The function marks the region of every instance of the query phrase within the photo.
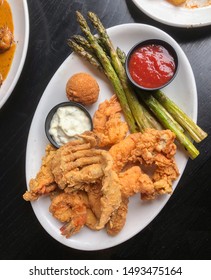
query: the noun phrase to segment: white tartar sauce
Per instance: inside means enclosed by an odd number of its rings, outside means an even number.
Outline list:
[[[63,107],[59,107],[51,120],[49,132],[52,137],[56,143],[60,146],[61,146],[70,141],[74,139],[76,134],[80,134],[86,131],[91,130],[91,123],[89,118],[83,110],[75,106],[65,106]]]

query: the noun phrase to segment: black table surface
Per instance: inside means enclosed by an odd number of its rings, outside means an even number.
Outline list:
[[[55,72],[71,51],[65,42],[72,34],[81,33],[75,18],[75,11],[79,10],[85,15],[90,10],[96,12],[101,19],[106,28],[116,25],[135,22],[148,24],[160,28],[172,36],[179,44],[189,59],[195,76],[198,93],[198,124],[211,135],[211,54],[211,26],[190,29],[167,26],[152,19],[143,13],[133,4],[132,0],[44,0],[28,0],[30,24],[30,36],[27,56],[21,76],[12,94],[0,111],[0,250],[0,259],[34,259],[128,259],[211,259],[211,142],[209,137],[197,146],[201,152],[196,160],[189,160],[181,179],[175,191],[164,208],[150,224],[131,239],[112,248],[98,251],[81,251],[64,246],[55,240],[44,230],[35,216],[30,204],[23,200],[22,196],[26,189],[25,167],[26,145],[31,122],[39,101],[49,81]]]

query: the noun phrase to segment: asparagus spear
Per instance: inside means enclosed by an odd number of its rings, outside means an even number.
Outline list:
[[[91,54],[95,57],[95,55],[93,51],[92,47],[86,39],[86,38],[80,35],[73,35],[71,38],[77,43]],[[98,43],[107,54],[107,50],[105,50],[105,47],[101,41],[101,39],[100,38],[96,38]],[[109,56],[108,59],[110,59]]]
[[[102,48],[98,43],[96,37],[92,34],[88,25],[85,19],[80,12],[76,12],[77,19],[83,32],[84,32],[89,43],[99,60],[104,70],[104,71],[111,82],[117,95],[123,111],[123,113],[128,124],[131,132],[137,132],[137,127],[126,98],[125,95],[124,91],[118,77],[105,53]]]
[[[90,53],[85,50],[82,46],[70,39],[69,38],[67,42],[70,47],[77,53],[86,60],[88,61],[99,70],[100,70],[102,73],[103,69],[101,65],[97,59]]]
[[[199,142],[201,141],[205,138],[207,137],[207,133],[202,130],[192,119],[188,116],[171,100],[161,91],[159,90],[158,92],[157,90],[154,96],[163,106],[174,118],[184,129],[188,131],[193,140],[197,141],[195,142]]]
[[[190,140],[184,133],[179,130],[176,124],[177,123],[170,118],[168,118],[168,113],[164,107],[151,95],[149,94],[145,94],[144,92],[140,92],[140,97],[142,101],[146,104],[159,120],[163,125],[164,127],[169,129],[174,132],[178,140],[187,151],[191,159],[195,159],[199,154],[199,152]]]
[[[87,40],[86,39],[86,38],[80,35],[73,35],[71,38],[77,43],[84,48],[84,49],[93,54],[93,51],[91,46]]]
[[[96,29],[97,29],[100,39],[105,47],[109,52],[111,58],[111,62],[118,76],[124,90],[129,106],[139,128],[139,130],[143,132],[146,128],[152,128],[161,129],[160,125],[139,102],[135,93],[129,84],[124,67],[121,60],[118,55],[109,36],[108,35],[106,30],[100,20],[96,14],[92,12],[88,12],[88,16],[91,21]]]
[[[116,52],[123,66],[124,65],[125,65],[126,58],[126,54],[118,47],[117,46]]]

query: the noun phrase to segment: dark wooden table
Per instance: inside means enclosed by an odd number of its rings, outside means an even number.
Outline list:
[[[26,191],[25,164],[26,144],[32,118],[41,97],[50,79],[65,58],[70,54],[70,50],[66,43],[67,38],[80,31],[75,19],[75,11],[79,9],[84,15],[89,10],[96,11],[106,27],[110,27],[118,24],[134,22],[149,24],[157,27],[169,33],[180,45],[188,57],[194,72],[198,91],[198,124],[211,134],[211,41],[211,26],[194,29],[186,29],[167,26],[153,20],[138,10],[131,0],[88,0],[84,1],[72,0],[28,0],[30,19],[30,38],[27,58],[20,78],[10,98],[0,111],[0,249],[0,259],[7,259],[159,259],[211,259],[211,142],[209,137],[198,146],[200,150],[200,156],[193,161],[189,160],[184,173],[174,193],[164,208],[154,220],[142,231],[128,241],[110,249],[89,252],[72,249],[60,244],[47,234],[36,218],[30,204],[22,200],[22,194]]]

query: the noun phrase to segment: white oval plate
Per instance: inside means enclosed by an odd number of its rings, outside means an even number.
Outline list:
[[[14,37],[16,44],[16,48],[14,56],[10,70],[4,82],[0,89],[0,108],[3,106],[11,94],[20,76],[25,60],[27,52],[28,47],[29,33],[29,18],[27,2],[26,0],[6,0],[10,5],[12,11],[14,27]]]
[[[129,211],[126,224],[122,231],[115,237],[110,236],[103,230],[97,232],[84,228],[77,234],[68,239],[60,234],[61,223],[51,216],[48,210],[50,202],[48,197],[41,197],[38,201],[32,202],[33,209],[40,223],[51,236],[63,244],[70,247],[83,250],[96,250],[108,248],[124,242],[142,230],[159,213],[166,203],[170,196],[163,196],[156,200],[151,202],[144,202],[139,199],[139,195],[130,198]],[[26,176],[28,185],[30,178],[34,177],[40,168],[42,155],[44,155],[45,147],[48,142],[44,130],[44,125],[45,119],[50,109],[59,102],[66,101],[65,88],[68,78],[75,73],[83,71],[92,74],[97,80],[100,87],[100,96],[98,102],[93,106],[88,109],[92,115],[97,108],[99,103],[106,99],[109,99],[112,95],[112,89],[107,81],[102,74],[98,73],[93,67],[73,53],[64,62],[57,71],[49,83],[41,99],[34,116],[31,126],[28,139],[26,155]],[[138,24],[126,24],[109,28],[108,32],[115,46],[118,46],[126,52],[138,41],[153,38],[162,39],[172,44],[177,51],[180,65],[177,76],[171,84],[165,88],[165,92],[174,100],[178,103],[181,108],[196,121],[197,115],[197,94],[194,76],[188,60],[181,48],[170,36],[159,29],[148,25]],[[184,153],[178,150],[176,158],[180,173],[182,174],[188,159]],[[175,189],[179,179],[172,185]]]
[[[189,28],[205,26],[211,24],[211,6],[204,7],[200,8],[193,8],[191,9],[183,7],[175,6],[168,2],[164,0],[132,0],[138,8],[150,17],[158,21],[168,25],[182,27],[187,27]]]

